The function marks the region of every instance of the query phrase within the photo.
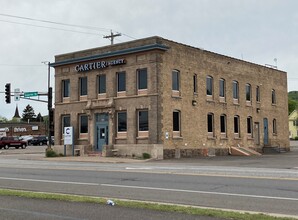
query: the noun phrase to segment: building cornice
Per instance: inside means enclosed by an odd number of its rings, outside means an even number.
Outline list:
[[[113,51],[95,55],[77,58],[69,59],[52,63],[49,65],[52,67],[56,67],[64,65],[72,64],[76,63],[89,61],[118,56],[130,54],[139,52],[143,52],[153,50],[160,50],[165,51],[169,49],[169,47],[162,44],[157,43],[155,44],[147,45],[131,48],[124,49],[120,50]]]

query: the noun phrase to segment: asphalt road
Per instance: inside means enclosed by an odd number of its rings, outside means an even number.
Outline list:
[[[69,202],[50,200],[32,199],[10,196],[0,196],[1,203],[0,208],[0,219],[11,220],[23,220],[27,219],[34,220],[41,220],[39,219],[48,220],[102,220],[100,219],[109,220],[107,219],[116,220],[138,220],[142,219],[147,220],[182,220],[180,219],[189,220],[193,220],[197,219],[204,220],[219,220],[215,218],[203,216],[196,216],[184,214],[168,212],[162,212],[145,209],[123,208],[125,207],[103,205],[99,204],[89,203]]]
[[[282,214],[287,215],[298,216],[298,148],[295,148],[292,152],[274,155],[266,155],[259,157],[223,157],[203,158],[192,160],[173,160],[155,161],[144,163],[120,163],[116,164],[81,162],[54,161],[29,159],[24,160],[24,155],[6,154],[0,156],[0,187],[50,192],[56,192],[118,198],[174,203],[219,208]]]

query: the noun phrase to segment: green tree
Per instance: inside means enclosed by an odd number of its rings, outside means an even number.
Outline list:
[[[26,121],[30,120],[31,121],[36,121],[36,115],[35,115],[33,107],[28,104],[23,111],[22,117],[22,121]]]
[[[37,118],[36,116],[36,121],[39,122],[43,122],[43,116],[42,118],[41,113],[38,113]]]
[[[2,116],[0,116],[0,122],[7,122],[8,120],[8,119]]]
[[[296,101],[289,99],[288,102],[288,109],[289,113],[288,111],[289,116],[298,106],[298,103]]]

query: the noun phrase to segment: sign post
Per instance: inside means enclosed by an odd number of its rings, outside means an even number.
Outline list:
[[[74,130],[73,132],[73,127],[64,127],[64,156],[66,156],[66,145],[72,145],[72,156],[74,156],[74,147],[73,138],[74,140],[73,136]]]
[[[15,89],[14,90],[14,100],[16,101],[20,101],[20,90],[21,89],[17,88]]]

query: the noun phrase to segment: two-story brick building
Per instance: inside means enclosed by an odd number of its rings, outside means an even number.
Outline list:
[[[217,155],[227,155],[231,146],[249,147],[261,151],[264,146],[279,146],[289,149],[287,106],[287,76],[286,72],[251,63],[178,43],[158,37],[152,37],[129,42],[55,56],[55,62],[50,65],[55,68],[55,142],[63,146],[63,127],[74,126],[74,140],[76,147],[80,147],[87,151],[102,151],[107,147],[118,149],[118,153],[122,155],[138,156],[145,152],[157,158],[188,157],[202,155],[211,150]]]

